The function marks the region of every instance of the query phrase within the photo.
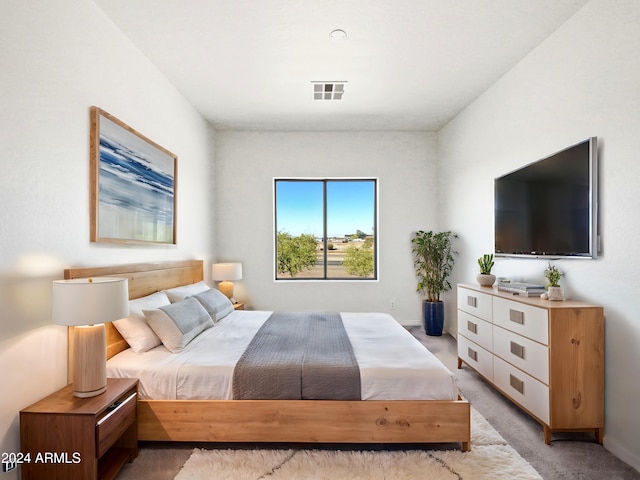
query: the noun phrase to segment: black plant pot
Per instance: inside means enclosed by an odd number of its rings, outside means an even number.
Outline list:
[[[444,301],[435,302],[423,301],[423,318],[425,331],[427,335],[434,336],[441,336],[443,332],[444,320]]]

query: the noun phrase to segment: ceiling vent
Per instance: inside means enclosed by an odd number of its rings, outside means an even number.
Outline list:
[[[342,81],[325,82],[316,81],[312,82],[313,87],[313,96],[314,100],[341,100],[343,96],[345,84],[348,82]]]

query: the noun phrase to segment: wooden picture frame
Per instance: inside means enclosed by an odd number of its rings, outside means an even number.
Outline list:
[[[92,105],[90,114],[90,242],[160,244],[176,245],[177,156],[146,137],[102,109]]]

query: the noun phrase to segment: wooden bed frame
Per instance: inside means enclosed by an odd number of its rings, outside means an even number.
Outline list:
[[[440,443],[459,442],[463,451],[470,450],[470,405],[465,399],[453,401],[415,400],[374,401],[258,400],[142,400],[138,402],[138,440],[152,441],[229,442],[358,443]],[[203,280],[203,262],[198,260],[143,263],[104,267],[65,269],[65,279],[107,276],[128,278],[130,299],[139,298],[158,291]],[[107,354],[109,358],[127,348],[127,344],[112,324],[107,323]],[[69,353],[69,382],[73,367]],[[73,334],[73,327],[69,327],[70,341]]]

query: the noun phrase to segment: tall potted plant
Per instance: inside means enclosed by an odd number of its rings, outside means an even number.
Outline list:
[[[423,317],[425,332],[429,335],[438,336],[442,335],[444,323],[444,304],[440,298],[441,294],[451,289],[451,285],[448,279],[454,264],[452,241],[455,236],[451,231],[442,232],[424,231],[417,231],[411,241],[415,272],[418,280],[417,291],[427,295],[423,303]]]

